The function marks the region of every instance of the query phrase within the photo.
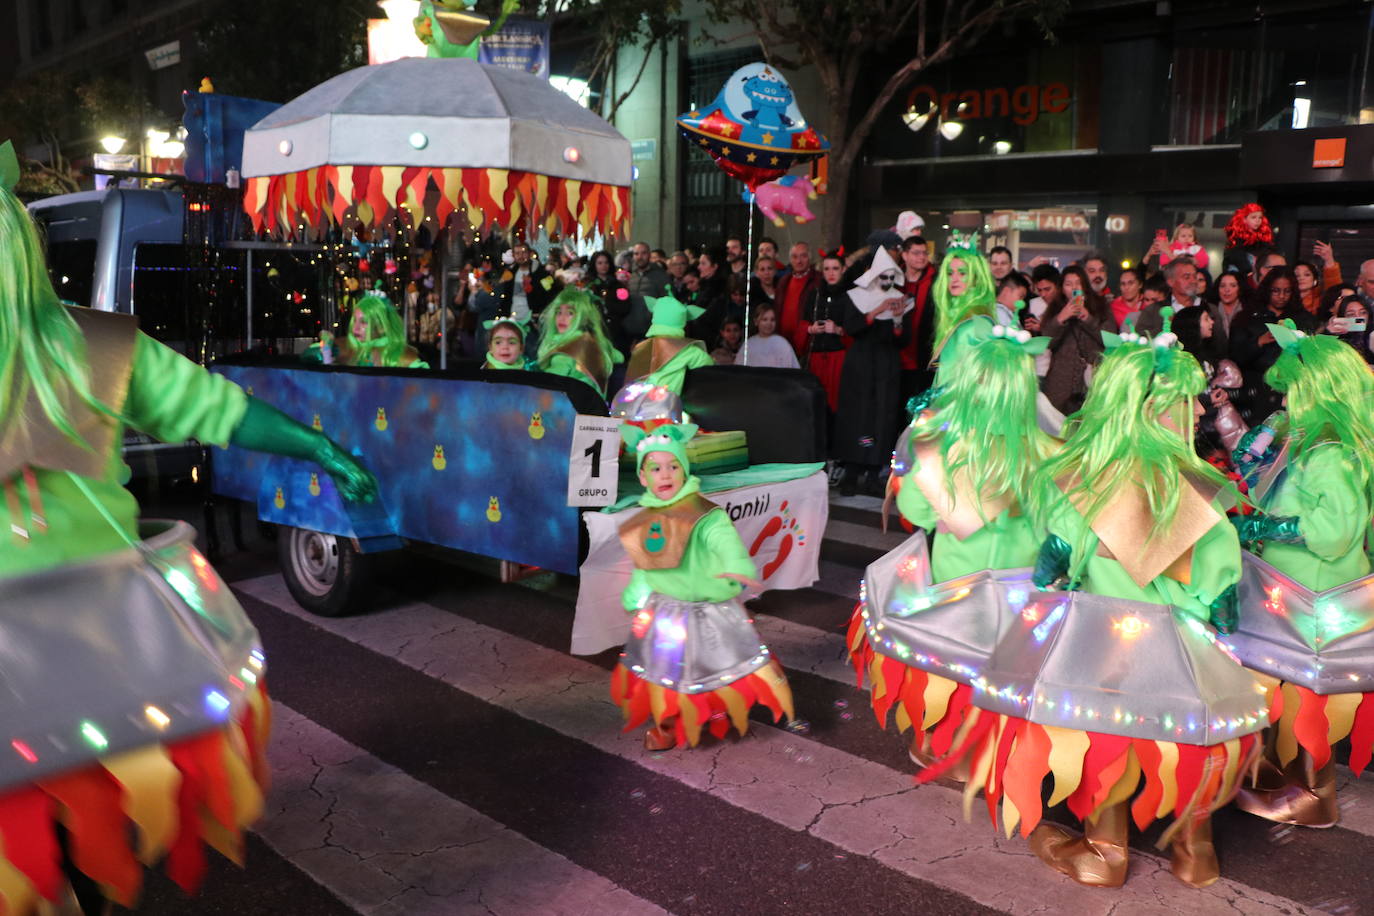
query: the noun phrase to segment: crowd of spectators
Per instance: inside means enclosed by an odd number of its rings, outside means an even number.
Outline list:
[[[782,254],[773,239],[763,238],[753,253],[731,237],[721,246],[667,252],[640,241],[618,254],[603,250],[580,258],[553,249],[542,262],[521,242],[499,259],[472,263],[446,317],[441,319],[437,295],[428,292],[411,330],[418,348],[432,357],[443,319],[451,329],[451,354],[484,353],[482,323],[503,314],[534,320],[563,285],[582,285],[597,295],[610,342],[626,356],[651,324],[645,297],[671,295],[703,309],[686,333],[704,342],[716,364],[803,369],[815,374],[825,388],[837,482],[845,492],[882,491],[882,475],[908,400],[931,385],[935,310],[931,287],[940,255],[923,237],[882,230],[857,251],[816,251],[801,241]],[[1141,263],[1113,272],[1106,258],[1093,252],[1063,267],[1039,257],[1021,265],[1007,247],[993,247],[987,254],[1003,319],[1051,339],[1037,366],[1043,394],[1065,416],[1080,408],[1103,348],[1104,330],[1160,334],[1167,314],[1184,347],[1199,358],[1211,381],[1199,434],[1199,450],[1225,454],[1236,429],[1262,422],[1282,401],[1263,379],[1281,351],[1265,324],[1289,320],[1301,331],[1337,335],[1374,365],[1369,313],[1374,299],[1374,259],[1361,265],[1355,283],[1347,283],[1330,245],[1317,242],[1309,259],[1291,263],[1281,251],[1261,243],[1228,249],[1220,270],[1213,271],[1191,225],[1181,224],[1170,234],[1160,232]],[[883,247],[900,268],[901,309],[864,315],[849,301],[848,290]],[[530,353],[538,346],[538,321],[526,342]]]

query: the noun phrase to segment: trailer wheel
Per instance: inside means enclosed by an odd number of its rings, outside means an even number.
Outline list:
[[[358,552],[350,539],[303,528],[284,527],[277,539],[279,562],[287,586],[294,599],[305,609],[320,616],[333,617],[345,615],[354,610],[368,583],[370,570],[368,558]]]

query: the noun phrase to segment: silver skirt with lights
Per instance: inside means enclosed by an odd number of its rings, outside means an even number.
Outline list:
[[[264,664],[257,632],[225,584],[193,545],[195,530],[185,522],[147,522],[139,546],[53,569],[0,580],[0,731],[9,743],[0,754],[0,790],[87,764],[93,760],[152,743],[164,743],[220,728],[242,708],[246,692],[254,689]]]
[[[635,617],[630,640],[625,644],[622,662],[636,677],[680,693],[691,694],[715,690],[747,676],[767,664],[772,659],[768,648],[761,643],[747,613],[738,600],[732,599],[724,602],[684,601],[654,593]]]
[[[863,620],[872,649],[902,663],[971,686],[976,707],[1037,723],[1144,739],[1210,745],[1254,732],[1268,724],[1265,690],[1205,624],[1172,607],[1078,592],[1040,592],[1029,583],[1030,570],[985,570],[945,582],[931,583],[923,533],[919,533],[868,568],[864,591]]]
[[[1301,686],[1319,695],[1374,692],[1374,574],[1319,592],[1313,592],[1254,555],[1246,552],[1239,592],[1240,620],[1236,631],[1226,640],[1245,666]]]

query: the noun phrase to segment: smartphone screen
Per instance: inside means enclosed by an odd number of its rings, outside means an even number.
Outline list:
[[[1352,333],[1365,332],[1367,325],[1367,319],[1363,318],[1345,319],[1349,324],[1349,329],[1348,333]]]

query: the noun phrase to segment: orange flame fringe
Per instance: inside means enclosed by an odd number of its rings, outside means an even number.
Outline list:
[[[970,817],[974,799],[981,789],[995,827],[999,802],[1004,832],[1009,838],[1019,823],[1022,836],[1028,836],[1043,815],[1041,785],[1052,774],[1055,786],[1047,804],[1052,807],[1066,800],[1071,811],[1082,820],[1136,795],[1130,810],[1138,828],[1172,815],[1174,821],[1159,841],[1161,848],[1201,816],[1229,802],[1263,748],[1256,733],[1209,747],[1125,737],[1033,723],[1017,717],[990,713],[971,704],[971,688],[913,668],[873,651],[858,607],[855,611],[848,632],[848,647],[861,687],[867,670],[874,711],[883,727],[894,702],[898,702],[897,723],[900,729],[915,725],[919,733],[931,729],[931,749],[943,759],[915,776],[921,785],[939,778],[964,759],[970,764],[970,776],[964,787],[964,813]]]
[[[454,212],[465,212],[475,229],[487,220],[510,229],[522,223],[530,228],[570,234],[577,228],[589,233],[593,227],[604,235],[625,239],[630,231],[630,188],[502,169],[326,165],[298,172],[246,179],[243,204],[256,232],[291,238],[298,237],[302,225],[310,229],[341,224],[352,207],[361,221],[379,229],[404,210],[416,227],[429,215],[442,227]]]
[[[57,902],[66,889],[55,825],[62,824],[69,833],[69,852],[74,866],[101,886],[106,896],[126,907],[134,907],[140,892],[144,866],[165,858],[167,874],[189,894],[196,890],[206,871],[204,844],[209,844],[236,863],[242,865],[242,830],[259,816],[268,780],[266,746],[270,729],[270,705],[263,681],[258,681],[238,718],[225,728],[165,745],[152,745],[104,758],[97,764],[13,789],[0,796],[0,914],[23,916],[49,911],[46,901]]]
[[[732,725],[741,736],[747,733],[749,708],[757,704],[771,709],[775,722],[795,718],[790,687],[776,657],[751,674],[711,691],[690,694],[680,693],[640,678],[622,664],[617,664],[611,676],[611,698],[622,710],[628,731],[643,725],[652,714],[656,726],[670,721],[678,748],[688,744],[694,747],[699,743],[704,725],[718,740],[726,735]]]
[[[1269,686],[1268,698],[1271,722],[1275,723],[1274,745],[1281,765],[1291,763],[1301,748],[1310,754],[1316,769],[1331,761],[1333,746],[1345,738],[1350,737],[1349,767],[1358,777],[1368,765],[1374,752],[1374,693],[1350,693],[1319,695],[1305,687],[1251,671]]]

